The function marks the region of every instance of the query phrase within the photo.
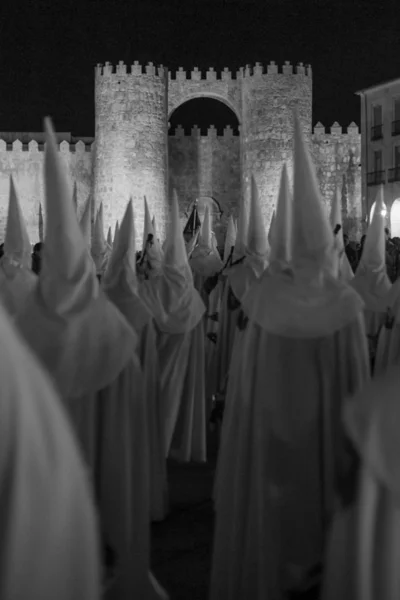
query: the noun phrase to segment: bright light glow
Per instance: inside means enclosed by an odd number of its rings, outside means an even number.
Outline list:
[[[390,213],[391,237],[400,237],[400,199],[397,199],[393,202]]]
[[[369,220],[369,223],[371,223],[375,208],[375,202],[374,202],[371,208]],[[385,217],[386,217],[387,213],[387,209],[386,205],[383,205],[383,209],[381,212],[382,216]]]

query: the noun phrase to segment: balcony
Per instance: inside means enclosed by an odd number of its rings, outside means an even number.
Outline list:
[[[393,182],[400,181],[400,166],[396,166],[396,167],[389,169],[388,170],[388,182]]]
[[[378,125],[371,127],[371,140],[373,141],[378,140],[383,138],[383,125],[381,124],[379,125]]]
[[[370,186],[375,186],[386,183],[385,182],[385,172],[384,170],[382,171],[376,171],[368,173],[367,174],[367,185]]]
[[[400,135],[400,120],[395,120],[397,121],[392,121],[392,136],[395,136]]]

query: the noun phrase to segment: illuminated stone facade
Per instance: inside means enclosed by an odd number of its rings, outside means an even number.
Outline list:
[[[182,219],[196,198],[200,198],[200,207],[211,202],[220,237],[230,213],[237,215],[241,197],[248,206],[250,173],[254,173],[262,200],[265,223],[268,227],[277,196],[280,172],[284,160],[288,163],[290,174],[292,161],[292,110],[296,107],[316,163],[322,193],[326,203],[330,202],[337,181],[343,188],[343,209],[350,229],[357,229],[360,211],[360,136],[354,123],[345,134],[335,123],[328,135],[318,124],[311,135],[312,75],[311,68],[300,64],[295,68],[287,62],[280,70],[273,62],[264,69],[260,64],[240,70],[234,75],[227,68],[218,75],[212,68],[203,75],[197,68],[188,74],[182,69],[172,74],[162,67],[142,66],[136,63],[129,68],[121,62],[115,67],[109,64],[95,68],[95,139],[75,140],[68,134],[58,134],[60,147],[73,181],[77,184],[79,212],[91,191],[97,205],[103,202],[106,228],[121,219],[129,198],[133,197],[139,241],[144,219],[143,196],[147,197],[151,211],[157,218],[160,236],[164,237],[169,212],[168,207],[169,188],[176,187],[181,204]],[[37,217],[40,203],[43,199],[43,138],[37,134],[0,134],[0,227],[4,226],[7,209],[9,173],[14,175],[32,241],[37,241]],[[215,98],[230,107],[237,116],[240,126],[240,136],[235,136],[229,128],[220,136],[212,126],[205,136],[195,129],[187,137],[179,127],[173,136],[168,136],[168,121],[174,110],[187,101],[199,97]]]

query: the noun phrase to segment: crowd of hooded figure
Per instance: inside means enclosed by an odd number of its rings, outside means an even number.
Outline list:
[[[251,202],[241,205],[237,224],[230,218],[222,257],[218,250],[208,208],[199,231],[184,243],[176,192],[172,196],[166,241],[161,244],[146,201],[143,246],[136,241],[133,203],[130,199],[121,223],[105,238],[101,205],[92,228],[92,199],[88,199],[80,218],[50,120],[45,119],[45,234],[33,254],[14,182],[10,177],[9,211],[0,270],[0,598],[4,600],[151,599],[168,597],[149,569],[150,523],[164,519],[169,511],[166,460],[206,462],[209,420],[221,420],[220,444],[213,491],[215,524],[209,600],[282,600],[320,585],[323,600],[390,600],[400,597],[400,579],[397,572],[400,543],[398,444],[400,373],[400,279],[392,283],[386,270],[383,200],[380,192],[355,273],[350,265],[343,235],[340,193],[335,194],[328,219],[302,128],[294,114],[293,182],[283,166],[275,212],[267,235],[255,179],[251,179]]]

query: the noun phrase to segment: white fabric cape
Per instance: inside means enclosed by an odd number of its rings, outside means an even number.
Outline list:
[[[32,271],[12,261],[5,256],[0,259],[0,296],[2,304],[13,319],[17,318],[18,314],[23,311],[37,283],[38,278]]]
[[[20,338],[7,322],[7,317],[0,308],[0,373],[1,385],[0,408],[0,505],[0,555],[3,559],[0,574],[0,597],[4,600],[26,600],[30,598],[44,600],[74,600],[78,599],[97,600],[100,596],[100,563],[96,516],[85,471],[66,417],[63,413],[59,399],[45,374]]]
[[[161,419],[161,402],[160,369],[158,361],[157,344],[157,337],[151,316],[140,299],[132,289],[126,290],[121,281],[117,281],[114,286],[106,288],[106,293],[126,318],[139,337],[138,349],[143,375],[144,395],[146,399],[148,438],[150,449],[150,496],[151,516],[152,520],[162,520],[166,515],[168,508],[167,477],[164,451],[163,430]]]
[[[361,311],[356,319],[330,335],[313,338],[285,337],[271,333],[249,321],[241,340],[241,352],[234,351],[230,373],[227,398],[228,410],[223,422],[215,502],[216,518],[210,600],[274,599],[281,600],[285,586],[294,587],[321,561],[325,536],[325,528],[333,514],[335,473],[340,466],[342,427],[340,419],[343,402],[348,395],[357,391],[369,375],[368,357]]]
[[[400,380],[398,367],[389,370],[384,377],[375,379],[350,401],[344,414],[348,432],[361,458],[361,468],[357,495],[354,502],[337,514],[332,530],[327,555],[323,591],[323,600],[335,600],[339,598],[346,600],[394,600],[400,596],[400,580],[398,570],[400,558],[400,482],[398,465],[400,448],[399,444],[398,425],[400,417],[398,397],[400,390]]]
[[[204,363],[204,332],[202,318],[205,311],[205,306],[190,277],[181,269],[164,265],[162,273],[153,279],[143,282],[139,289],[140,297],[148,311],[152,314],[157,328],[158,340],[158,352],[161,382],[161,417],[165,456],[170,452],[174,434],[177,436],[174,443],[174,457],[186,461],[190,460],[205,461],[205,404],[204,381],[205,374]],[[204,418],[189,419],[190,414],[200,415],[204,414]],[[184,433],[180,429],[183,422],[187,428]]]

